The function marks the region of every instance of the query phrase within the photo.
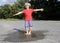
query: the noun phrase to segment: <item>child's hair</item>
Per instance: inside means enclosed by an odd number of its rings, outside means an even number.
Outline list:
[[[24,9],[26,9],[25,6],[27,6],[28,4],[29,8],[32,8],[30,3],[26,2],[24,7]]]
[[[31,6],[31,4],[27,2],[26,1],[25,6]]]

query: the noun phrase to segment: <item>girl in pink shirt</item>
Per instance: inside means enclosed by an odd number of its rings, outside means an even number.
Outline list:
[[[43,11],[43,9],[32,9],[28,8],[32,5],[29,3],[25,3],[25,7],[27,8],[18,13],[12,16],[18,15],[22,13],[24,13],[25,17],[25,27],[26,31],[25,35],[31,35],[32,29],[32,13],[35,11]]]

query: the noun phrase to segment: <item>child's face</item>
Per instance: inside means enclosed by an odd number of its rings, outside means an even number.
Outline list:
[[[25,3],[25,4],[26,9],[30,9],[28,8],[32,5],[29,3]]]
[[[24,6],[27,8],[25,9],[29,9],[30,6],[28,5]]]

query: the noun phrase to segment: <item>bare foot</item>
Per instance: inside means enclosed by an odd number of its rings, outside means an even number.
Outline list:
[[[25,35],[29,35],[29,33],[25,33]]]
[[[30,35],[31,35],[31,32],[27,33]]]

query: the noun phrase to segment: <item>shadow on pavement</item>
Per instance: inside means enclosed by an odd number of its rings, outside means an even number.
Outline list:
[[[46,31],[33,31],[32,34],[33,35],[27,36],[24,34],[26,32],[18,29],[14,29],[14,30],[18,30],[12,33],[8,33],[4,39],[3,40],[3,41],[12,42],[27,42],[34,41],[41,40],[45,38],[45,35],[42,33],[49,32],[45,30]]]

